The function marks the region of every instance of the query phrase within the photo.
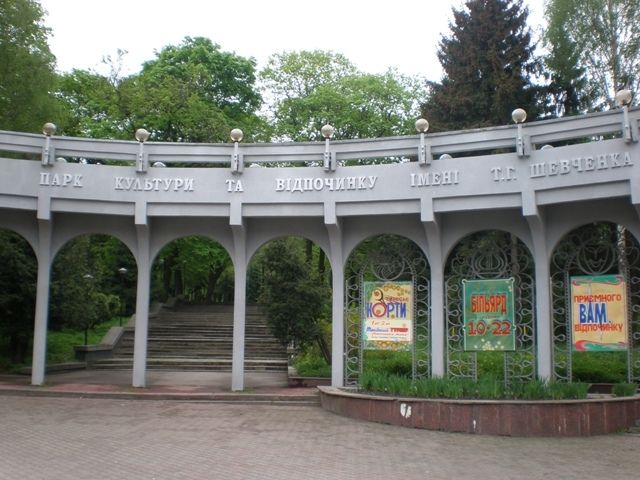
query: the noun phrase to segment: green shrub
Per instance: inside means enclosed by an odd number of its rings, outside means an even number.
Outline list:
[[[331,366],[326,363],[326,362],[315,346],[306,349],[303,353],[298,355],[294,358],[293,363],[298,375],[305,377],[320,377],[327,378],[331,377]]]
[[[627,377],[627,369],[626,352],[574,352],[572,356],[572,362],[573,380],[578,382],[597,383],[620,383],[625,381]]]
[[[412,375],[412,356],[411,352],[405,351],[382,351],[366,350],[363,355],[363,370],[384,373],[391,375],[403,376],[410,378]]]
[[[634,383],[618,383],[613,385],[612,392],[616,397],[631,396],[635,395],[638,389],[638,385]]]
[[[477,382],[467,378],[429,378],[412,381],[405,376],[391,375],[379,372],[368,371],[363,373],[360,380],[361,390],[373,393],[425,398],[474,399],[516,399],[525,400],[564,399],[586,399],[589,384],[583,383],[548,383],[538,380],[526,382],[518,382],[507,386],[501,381],[494,377],[486,377]]]

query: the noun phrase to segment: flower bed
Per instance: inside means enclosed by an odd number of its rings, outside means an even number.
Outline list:
[[[353,418],[408,427],[453,432],[514,436],[584,436],[604,434],[622,431],[640,424],[640,396],[591,398],[583,400],[542,400],[532,401],[423,399],[379,396],[356,393],[331,387],[319,387],[322,408],[334,413]]]

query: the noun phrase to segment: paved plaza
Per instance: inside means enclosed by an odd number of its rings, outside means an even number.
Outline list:
[[[466,435],[417,430],[364,422],[340,417],[313,406],[249,405],[158,400],[130,400],[75,397],[55,398],[0,394],[1,459],[0,479],[148,479],[403,479],[593,479],[638,478],[640,474],[640,435],[629,433],[586,438],[532,439]]]

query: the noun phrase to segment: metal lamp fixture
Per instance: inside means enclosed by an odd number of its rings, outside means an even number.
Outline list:
[[[527,118],[527,114],[525,110],[521,108],[518,108],[512,111],[512,119],[517,125],[517,129],[516,150],[518,157],[525,157],[529,155],[529,146],[528,148],[529,141],[523,137],[522,125]]]
[[[419,118],[415,123],[416,130],[420,135],[420,142],[418,154],[418,161],[419,165],[423,166],[430,165],[432,158],[431,149],[431,145],[425,142],[425,135],[429,128],[429,122],[423,118]]]
[[[231,129],[230,136],[231,139],[234,143],[234,148],[231,161],[231,171],[235,174],[239,174],[243,172],[244,166],[243,155],[239,153],[239,144],[242,140],[244,135],[242,130],[238,128]]]
[[[139,143],[139,147],[136,164],[136,172],[143,173],[147,171],[148,163],[148,155],[144,151],[144,144],[150,136],[150,134],[147,130],[143,128],[136,129],[135,136],[136,139]]]
[[[623,137],[626,143],[631,143],[637,141],[636,134],[635,136],[630,121],[628,111],[629,106],[631,103],[633,95],[631,91],[627,89],[624,89],[617,92],[615,96],[616,103],[622,107],[623,117],[623,122],[622,131]]]
[[[325,124],[321,129],[321,133],[325,140],[325,150],[323,158],[323,165],[325,171],[335,171],[336,169],[335,152],[330,152],[330,140],[333,136],[335,132],[335,128],[329,124]]]
[[[48,122],[43,125],[43,133],[45,136],[45,143],[43,148],[41,161],[42,165],[52,165],[53,163],[52,159],[54,156],[54,150],[51,144],[51,137],[55,134],[57,129],[56,125],[50,122]]]

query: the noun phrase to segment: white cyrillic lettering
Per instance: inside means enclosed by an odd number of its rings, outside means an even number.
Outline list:
[[[585,171],[593,171],[595,168],[595,162],[593,157],[589,156],[584,159],[585,161]]]
[[[224,181],[227,185],[227,192],[232,192],[232,187],[234,183],[234,180],[228,179]]]
[[[377,176],[370,176],[368,177],[370,186],[369,188],[372,189],[374,188],[377,180]]]
[[[82,187],[82,174],[78,174],[74,175],[73,183],[73,187]]]
[[[152,179],[146,178],[144,182],[144,189],[145,191],[149,191],[153,190],[153,183]]]
[[[238,192],[243,192],[244,190],[240,179],[236,181],[235,190],[233,191]]]
[[[582,172],[583,170],[583,165],[582,160],[584,160],[580,157],[579,157],[572,159],[572,165],[578,172]]]
[[[293,185],[291,189],[292,192],[297,191],[303,192],[302,183],[302,179],[300,178],[297,178],[293,179]]]
[[[284,191],[284,179],[278,178],[276,180],[276,190],[277,192]]]
[[[599,170],[608,168],[607,160],[607,156],[603,154],[599,155],[597,155],[597,169]]]
[[[326,178],[325,181],[325,186],[327,186],[330,191],[333,191],[334,189],[334,182],[333,178]]]
[[[73,175],[69,174],[64,174],[63,177],[62,185],[65,187],[72,183]]]
[[[313,181],[313,188],[318,191],[323,190],[325,181],[321,178],[315,178]]]
[[[345,179],[344,177],[340,177],[336,179],[335,184],[335,190],[344,190],[345,188]]]
[[[348,177],[346,178],[347,184],[347,190],[352,190],[356,189],[356,177]]]
[[[41,172],[40,175],[40,185],[49,185],[49,180],[50,174],[45,172]]]
[[[566,159],[560,161],[560,168],[559,172],[562,176],[563,175],[570,173],[571,168],[570,165],[570,161]]]
[[[51,185],[54,186],[60,186],[60,179],[58,174],[53,174],[51,180]]]

